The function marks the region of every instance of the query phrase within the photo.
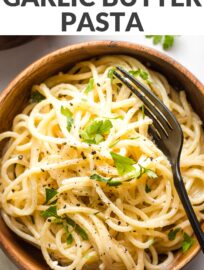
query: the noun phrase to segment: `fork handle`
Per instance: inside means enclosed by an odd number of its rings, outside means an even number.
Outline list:
[[[172,165],[173,174],[174,180],[174,184],[183,206],[185,210],[187,216],[194,232],[196,236],[201,248],[204,254],[204,234],[201,228],[201,226],[196,215],[194,210],[189,199],[181,174],[180,169],[179,162],[177,161],[176,163]]]

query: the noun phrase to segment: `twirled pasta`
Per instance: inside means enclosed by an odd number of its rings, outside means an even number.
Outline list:
[[[10,137],[0,163],[1,199],[2,215],[6,223],[16,234],[40,248],[47,263],[51,268],[56,270],[107,269],[115,270],[130,269],[140,270],[147,269],[156,270],[167,269],[174,259],[174,250],[181,248],[183,241],[183,232],[192,235],[192,231],[173,184],[172,172],[168,160],[157,147],[148,133],[148,128],[152,121],[142,113],[142,102],[116,79],[110,76],[113,67],[119,65],[130,71],[136,71],[139,80],[146,84],[165,104],[175,115],[180,123],[184,133],[184,144],[181,160],[181,170],[190,199],[200,221],[204,219],[204,156],[202,123],[189,104],[183,91],[176,92],[162,75],[148,69],[132,57],[121,55],[117,56],[109,56],[78,63],[66,74],[61,73],[49,79],[43,84],[34,86],[32,90],[46,97],[37,103],[32,101],[14,120],[12,130],[1,134],[0,141]],[[135,161],[134,169],[139,166],[144,169],[143,173],[130,179],[128,175],[119,173],[111,152]],[[81,134],[93,121],[109,124],[108,132],[101,133],[98,142],[87,142]],[[96,176],[120,182],[120,185],[113,186],[98,180]],[[46,190],[53,192],[54,201],[46,201]],[[169,232],[178,229],[176,236],[169,240]],[[43,215],[50,208],[58,212],[47,216]],[[156,180],[145,170],[157,175]]]

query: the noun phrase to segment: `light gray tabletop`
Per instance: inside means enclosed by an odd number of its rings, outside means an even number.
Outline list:
[[[153,46],[150,40],[148,40],[142,36],[132,36],[126,37],[122,36],[118,37],[102,36],[65,36],[57,37],[41,37],[25,45],[13,49],[0,52],[0,91],[4,89],[7,84],[23,69],[35,60],[48,53],[62,47],[72,44],[86,41],[97,40],[108,40],[112,39],[117,40],[124,40],[151,46]],[[174,48],[167,53],[174,58],[195,74],[202,83],[204,83],[204,36],[181,36],[177,38]],[[183,270],[200,270],[204,269],[204,257],[201,253]],[[0,250],[0,270],[17,270],[17,268],[8,260],[4,254]],[[157,50],[161,50],[160,46],[156,46]]]

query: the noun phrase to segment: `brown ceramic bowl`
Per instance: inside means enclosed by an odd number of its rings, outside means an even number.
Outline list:
[[[98,56],[108,54],[125,54],[133,56],[141,60],[144,64],[148,64],[151,68],[160,72],[166,76],[171,84],[176,87],[180,87],[186,90],[187,96],[194,109],[200,116],[204,122],[204,87],[189,71],[169,57],[152,49],[139,45],[123,42],[100,41],[98,42],[92,42],[75,45],[61,49],[42,58],[27,68],[16,78],[9,85],[3,92],[0,97],[0,132],[6,131],[11,127],[12,121],[15,115],[22,111],[29,99],[30,91],[32,85],[41,82],[50,76],[60,71],[67,70],[76,62]],[[22,240],[7,228],[2,219],[0,219],[0,242],[2,247],[5,252],[20,269],[29,270],[44,270],[49,268],[44,261],[40,251]],[[168,270],[178,270],[185,266],[199,251],[199,247],[196,243],[187,253],[183,254],[178,252],[175,257],[175,260]],[[4,145],[0,144],[0,153]]]

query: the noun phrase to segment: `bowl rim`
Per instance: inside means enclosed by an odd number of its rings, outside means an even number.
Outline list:
[[[43,65],[48,60],[60,55],[62,55],[71,51],[83,49],[85,47],[93,48],[97,46],[101,46],[105,47],[110,46],[121,48],[132,49],[132,51],[143,53],[147,53],[148,55],[168,63],[170,66],[189,79],[194,86],[204,95],[204,86],[197,77],[181,64],[175,60],[171,57],[157,50],[144,45],[139,44],[126,41],[119,41],[103,40],[98,41],[91,41],[74,44],[55,50],[49,53],[30,64],[30,65],[21,71],[2,91],[0,95],[0,105],[19,81],[20,81],[30,73],[38,69],[38,67]],[[16,265],[22,269],[27,269],[24,261],[20,258],[18,258],[18,252],[12,248],[11,249],[6,241],[6,237],[0,232],[0,246],[4,252],[11,260]],[[177,270],[181,269],[188,264],[191,260],[195,258],[201,248],[198,246],[192,250],[192,254],[188,258],[172,268],[172,270]]]

